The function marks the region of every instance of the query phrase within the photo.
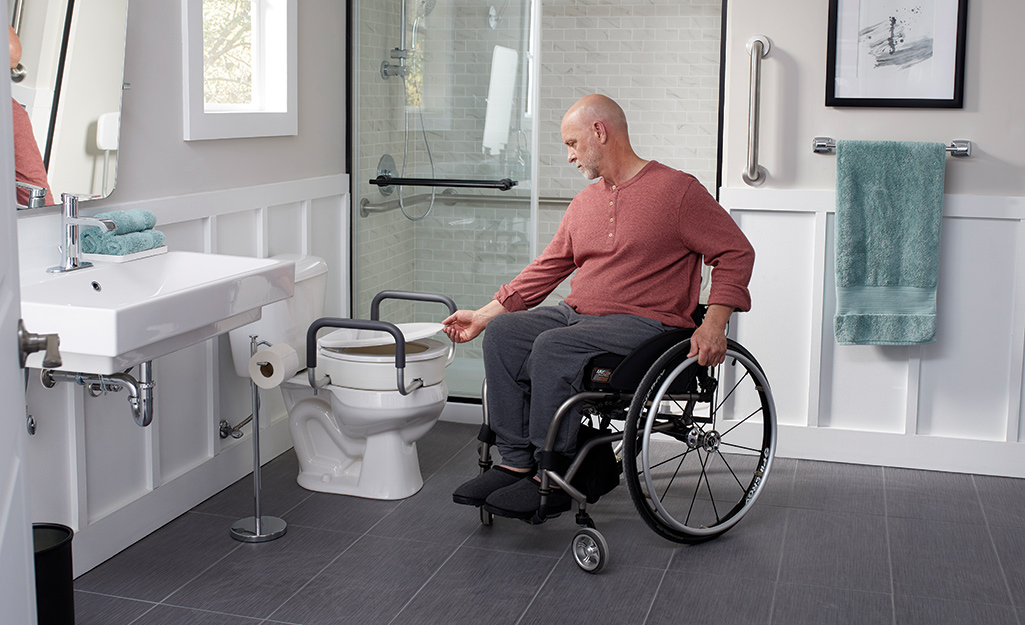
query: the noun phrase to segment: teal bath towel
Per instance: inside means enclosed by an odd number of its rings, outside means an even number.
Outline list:
[[[121,211],[112,211],[95,215],[96,218],[109,219],[115,223],[115,227],[114,234],[124,234],[134,232],[139,232],[153,228],[156,224],[156,215],[151,211],[143,209],[130,209]],[[98,228],[92,227],[99,233]]]
[[[81,239],[81,249],[82,253],[122,256],[161,247],[165,241],[165,235],[159,230],[146,230],[139,232],[130,232],[125,234],[99,233],[97,228],[97,235],[87,238],[83,232]]]
[[[837,147],[836,231],[835,238],[837,308],[833,327],[837,343],[844,345],[914,345],[934,342],[936,329],[936,290],[938,278],[940,233],[942,215],[945,150],[944,144],[871,141],[838,141]]]
[[[151,229],[156,225],[156,218],[154,212],[143,209],[130,209],[122,211],[112,211],[95,215],[95,218],[108,219],[114,222],[116,228],[111,232],[105,233],[95,226],[88,226],[81,229],[80,234],[80,240],[83,252],[120,255],[151,249],[146,247],[132,252],[109,252],[101,251],[109,246],[110,237],[138,233]],[[114,244],[117,249],[127,246],[131,248],[141,244],[146,238],[134,237]],[[162,243],[151,247],[159,247]]]

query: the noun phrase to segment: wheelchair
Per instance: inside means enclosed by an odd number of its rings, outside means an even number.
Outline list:
[[[764,486],[774,458],[777,434],[776,414],[770,387],[761,366],[743,346],[729,338],[725,362],[714,368],[699,366],[696,357],[687,358],[693,329],[677,329],[649,339],[626,356],[604,354],[594,357],[585,368],[584,390],[564,401],[555,414],[539,459],[541,507],[530,523],[545,522],[547,497],[553,485],[562,489],[576,504],[576,524],[581,527],[572,539],[571,552],[580,569],[596,574],[609,562],[609,546],[586,509],[618,484],[621,471],[633,503],[644,522],[659,536],[678,543],[695,544],[716,538],[736,525],[753,506]],[[553,449],[560,423],[567,418],[581,418],[588,437],[578,437],[577,453],[568,465],[556,461]],[[490,450],[496,439],[489,426],[486,379],[482,390],[483,424],[478,436],[481,474],[492,466]],[[584,473],[594,469],[604,447],[613,464],[613,482],[597,489]],[[493,514],[480,507],[481,523],[489,527],[493,521]]]

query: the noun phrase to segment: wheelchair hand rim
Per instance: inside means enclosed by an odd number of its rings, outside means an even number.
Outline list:
[[[647,411],[641,453],[644,480],[651,505],[655,507],[663,521],[677,530],[693,536],[713,536],[723,533],[739,521],[744,515],[738,513],[751,507],[761,493],[763,481],[749,487],[748,496],[736,504],[720,521],[711,527],[692,527],[677,521],[665,507],[656,493],[650,469],[649,443],[658,408],[679,373],[697,362],[697,356],[687,358],[673,369],[661,383]],[[770,418],[775,414],[774,403],[769,385],[760,367],[745,355],[729,348],[726,355],[726,361],[733,359],[740,362],[755,377],[755,381],[765,397],[764,418]],[[762,459],[764,463],[761,473],[766,476],[770,471],[776,448],[777,427],[769,427],[769,442],[762,450]]]

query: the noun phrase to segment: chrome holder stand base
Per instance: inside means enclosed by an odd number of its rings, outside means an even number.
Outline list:
[[[237,520],[232,526],[230,531],[232,538],[241,542],[256,543],[271,541],[284,535],[288,529],[285,521],[277,517],[265,516],[260,517],[260,527],[257,528],[256,518],[252,516]]]

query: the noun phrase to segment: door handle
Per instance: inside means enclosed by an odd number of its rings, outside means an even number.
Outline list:
[[[24,326],[23,320],[19,319],[18,330],[18,335],[21,367],[24,368],[29,354],[45,350],[42,366],[44,368],[55,368],[62,366],[62,360],[59,351],[59,336],[55,334],[35,334],[27,331]]]

